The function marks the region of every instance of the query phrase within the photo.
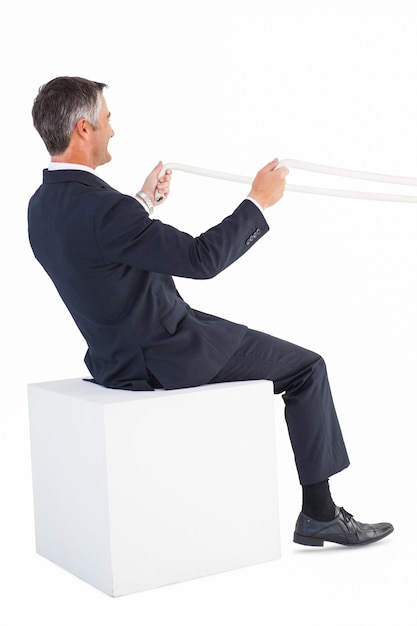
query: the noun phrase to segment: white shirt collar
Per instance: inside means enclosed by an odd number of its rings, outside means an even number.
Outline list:
[[[87,166],[73,163],[55,162],[50,162],[48,166],[48,171],[61,170],[80,170],[89,172],[96,175],[95,170]]]

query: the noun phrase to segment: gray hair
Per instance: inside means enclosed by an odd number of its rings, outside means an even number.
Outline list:
[[[62,154],[69,146],[72,133],[78,121],[84,117],[95,129],[98,124],[98,117],[102,104],[101,97],[103,89],[108,86],[103,83],[97,82],[78,77],[58,77],[41,86],[32,108],[32,116],[34,125],[43,140],[48,151],[51,156]]]

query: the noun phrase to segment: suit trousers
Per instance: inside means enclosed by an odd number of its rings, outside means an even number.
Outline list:
[[[304,485],[318,483],[343,470],[350,464],[335,408],[327,375],[326,365],[322,357],[316,353],[296,345],[261,332],[249,329],[238,349],[226,364],[210,382],[212,383],[251,380],[273,380],[274,393],[281,394],[285,404],[285,417],[293,450],[300,483]]]

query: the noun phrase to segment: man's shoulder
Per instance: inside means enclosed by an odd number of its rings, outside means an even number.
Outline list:
[[[80,170],[44,170],[42,183],[29,200],[29,213],[41,213],[45,214],[45,210],[51,210],[56,214],[67,211],[69,207],[73,213],[77,212],[83,215],[92,214],[98,217],[107,213],[114,208],[120,209],[121,205],[129,206],[130,203],[136,208],[139,204],[133,197],[124,194],[112,187],[106,182],[92,173]]]
[[[49,201],[56,202],[56,200],[67,202],[75,205],[81,208],[85,205],[94,208],[108,208],[114,205],[118,205],[124,199],[129,197],[118,190],[114,188],[105,181],[93,173],[80,170],[65,170],[44,170],[43,175],[43,183],[37,191],[34,197],[38,196],[42,201]],[[130,196],[132,202],[137,204],[137,201]]]
[[[95,188],[98,188],[111,190],[117,193],[110,185],[94,173],[82,170],[70,169],[49,170],[45,169],[43,172],[43,183],[46,185],[57,185],[69,183],[78,183]]]

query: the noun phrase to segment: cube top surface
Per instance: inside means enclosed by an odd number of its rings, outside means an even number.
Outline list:
[[[272,382],[262,380],[250,381],[242,381],[210,384],[197,387],[184,388],[172,390],[157,389],[153,391],[136,391],[112,389],[104,387],[81,378],[39,382],[27,384],[29,392],[34,388],[75,398],[81,398],[86,401],[94,403],[102,404],[139,401],[143,401],[163,397],[167,395],[200,394],[251,386],[261,389],[263,388],[272,390]]]

